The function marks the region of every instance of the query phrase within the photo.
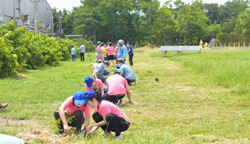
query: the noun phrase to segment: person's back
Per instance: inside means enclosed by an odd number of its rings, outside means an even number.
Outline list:
[[[111,77],[107,78],[106,83],[108,87],[108,95],[122,95],[126,94],[126,90],[125,85],[126,87],[127,83],[126,79],[119,75],[115,74],[116,75],[110,76]]]
[[[108,55],[114,55],[114,47],[113,46],[109,46],[107,50],[108,51]]]
[[[85,53],[85,46],[82,44],[80,47],[80,53]]]
[[[126,58],[127,52],[127,47],[124,45],[122,45],[119,49],[118,53],[117,54],[117,58]]]
[[[134,54],[133,52],[133,48],[129,45],[130,46],[127,46],[129,53],[128,53],[130,56]]]
[[[71,49],[71,55],[76,55],[76,51],[74,47]]]
[[[136,78],[136,76],[131,68],[127,65],[123,64],[120,68],[122,75],[126,78],[124,79],[135,80]]]
[[[96,72],[98,74],[102,74],[103,73],[105,69],[102,63],[98,63],[95,67],[94,71],[92,72]]]

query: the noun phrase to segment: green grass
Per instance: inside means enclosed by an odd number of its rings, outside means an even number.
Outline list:
[[[111,138],[103,138],[103,132],[99,129],[91,139],[76,138],[77,136],[54,138],[57,143],[138,143],[146,144],[157,143],[184,143],[250,143],[250,128],[249,111],[250,102],[249,97],[246,92],[239,96],[239,89],[234,93],[235,86],[220,84],[213,73],[212,69],[220,69],[224,74],[232,79],[231,83],[237,82],[237,79],[232,77],[226,70],[230,69],[230,64],[236,78],[241,79],[247,73],[247,57],[250,53],[247,51],[205,51],[201,54],[191,53],[184,53],[180,55],[170,54],[168,58],[163,58],[158,50],[139,50],[135,50],[135,60],[133,69],[137,76],[137,85],[131,87],[132,95],[132,99],[137,104],[120,107],[129,117],[131,121],[131,126],[123,135],[123,141],[118,141]],[[29,78],[11,78],[0,80],[0,102],[8,102],[9,106],[5,109],[0,109],[0,133],[15,135],[22,132],[29,133],[34,129],[40,129],[44,132],[49,132],[49,135],[43,136],[39,136],[31,142],[38,143],[42,141],[46,143],[51,143],[51,140],[45,139],[52,136],[51,125],[53,118],[53,111],[57,109],[64,100],[78,90],[84,90],[84,77],[91,74],[91,69],[88,57],[86,57],[87,62],[82,63],[78,61],[76,62],[61,62],[61,66],[49,68],[43,70],[29,71],[22,73]],[[238,80],[237,85],[243,85],[244,80]],[[242,68],[240,73],[236,73],[235,68]],[[159,78],[159,82],[155,82],[155,78]],[[222,60],[226,62],[223,66]],[[93,61],[94,54],[91,56]],[[228,83],[227,80],[222,80]]]
[[[203,74],[213,79],[217,85],[222,86],[228,88],[233,92],[239,94],[249,94],[250,92],[249,83],[250,85],[250,50],[220,50],[218,51],[205,51],[201,54],[184,54],[172,56],[170,56],[170,60],[171,60],[183,63],[184,66],[192,68],[195,71],[200,74]]]

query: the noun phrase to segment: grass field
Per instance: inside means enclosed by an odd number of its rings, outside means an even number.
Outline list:
[[[60,67],[49,68],[33,71],[27,71],[22,74],[28,78],[12,78],[0,80],[0,102],[8,102],[9,106],[5,109],[0,109],[0,133],[15,135],[19,134],[33,143],[111,143],[184,143],[250,143],[250,129],[249,108],[250,104],[249,93],[250,68],[249,64],[250,60],[250,51],[245,50],[211,51],[203,51],[202,54],[190,53],[185,53],[178,55],[171,53],[168,58],[163,58],[158,50],[146,49],[148,50],[135,50],[135,62],[133,69],[137,76],[137,85],[131,87],[132,95],[132,100],[137,104],[122,106],[121,109],[130,117],[131,125],[128,131],[123,134],[123,139],[119,141],[115,139],[103,137],[103,132],[99,129],[91,139],[85,139],[74,135],[63,137],[53,137],[52,127],[53,113],[68,96],[72,95],[75,91],[84,90],[84,77],[91,75],[91,70],[89,58],[83,63],[78,60],[77,62],[61,62]],[[40,129],[42,134],[33,134],[31,139],[31,134],[34,129]],[[155,82],[155,78],[159,78],[159,82]],[[92,53],[92,60],[94,56]]]

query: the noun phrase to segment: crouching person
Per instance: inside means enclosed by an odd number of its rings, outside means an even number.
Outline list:
[[[92,90],[87,90],[83,92],[81,91],[75,92],[73,96],[68,97],[60,107],[59,110],[59,112],[54,112],[54,117],[56,120],[60,119],[60,123],[58,126],[60,130],[59,132],[60,134],[69,132],[69,126],[76,127],[76,131],[77,133],[81,132],[82,126],[84,123],[85,122],[84,128],[85,128],[89,125],[90,121],[90,108],[87,104],[86,97],[94,96],[95,92]],[[68,124],[67,119],[68,117],[72,117],[71,123],[70,121]]]
[[[130,125],[130,121],[128,117],[124,112],[111,102],[104,100],[101,99],[100,95],[96,94],[96,95],[90,98],[88,102],[88,104],[91,108],[95,108],[95,113],[93,114],[93,118],[96,123],[87,127],[87,136],[90,137],[100,126],[104,132],[106,136],[112,136],[112,133],[110,132],[114,132],[116,137],[117,138],[121,139],[122,137],[121,131],[122,132],[126,131],[129,127]]]
[[[114,75],[113,75],[108,78],[107,77],[106,83],[108,88],[108,92],[103,95],[102,98],[105,100],[112,102],[116,104],[119,104],[124,96],[127,94],[129,101],[130,104],[134,104],[131,98],[131,95],[128,84],[126,80],[126,79],[121,76],[121,71],[120,69],[116,69],[114,72]]]

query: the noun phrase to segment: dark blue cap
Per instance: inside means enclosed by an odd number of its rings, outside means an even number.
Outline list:
[[[87,84],[87,87],[92,87],[93,83],[93,79],[89,76],[88,75],[85,79],[85,83]]]

